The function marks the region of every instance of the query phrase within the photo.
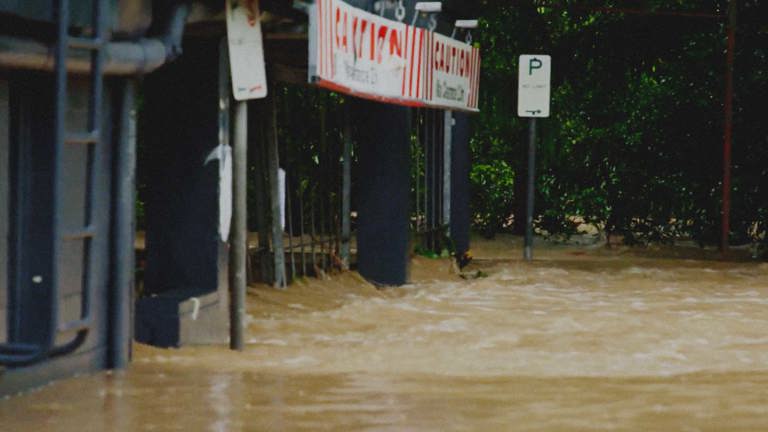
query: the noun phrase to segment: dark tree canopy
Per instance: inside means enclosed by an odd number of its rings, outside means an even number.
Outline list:
[[[537,1],[483,0],[482,27],[475,36],[483,48],[482,113],[476,117],[476,134],[473,140],[476,223],[487,235],[509,227],[510,214],[519,214],[516,207],[524,199],[525,121],[516,117],[517,56],[524,53],[547,53],[553,57],[552,118],[539,123],[541,131],[537,205],[537,227],[554,234],[568,234],[574,229],[574,215],[633,241],[666,240],[689,236],[703,243],[715,243],[720,225],[726,57],[726,20],[698,15],[726,15],[726,1],[624,1],[596,2],[543,0]],[[732,242],[765,241],[768,219],[768,123],[764,119],[768,97],[768,4],[755,0],[738,2],[738,25],[736,34]],[[609,12],[606,8],[622,8],[626,13]]]

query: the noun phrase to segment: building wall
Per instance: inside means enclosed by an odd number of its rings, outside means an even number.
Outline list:
[[[116,35],[122,37],[138,37],[144,35],[149,27],[152,19],[152,0],[112,0],[109,5],[109,21],[112,32]],[[54,20],[53,10],[54,0],[0,0],[0,13],[28,20],[32,20],[32,24],[37,24],[41,22],[49,22]],[[92,22],[92,14],[93,0],[70,1],[70,22],[75,26],[90,26]],[[11,33],[17,32],[26,33],[24,25],[7,30]]]
[[[50,279],[50,263],[53,258],[51,243],[53,208],[51,204],[53,156],[53,80],[45,74],[11,74],[7,82],[0,84],[0,138],[0,160],[6,167],[0,166],[0,209],[6,213],[0,220],[5,234],[0,249],[1,256],[0,293],[3,326],[10,341],[37,344],[45,339],[51,316]],[[105,367],[108,349],[109,309],[111,251],[112,155],[115,139],[110,92],[108,87],[105,92],[102,131],[104,138],[90,153],[86,145],[65,145],[61,155],[64,177],[61,191],[63,232],[82,230],[89,223],[96,227],[97,233],[93,240],[76,239],[64,240],[58,261],[60,294],[54,303],[59,310],[58,325],[80,319],[85,286],[90,283],[93,287],[91,301],[93,324],[85,342],[73,353],[33,365],[13,368],[0,375],[0,395],[39,385],[53,379]],[[69,132],[85,132],[88,110],[88,83],[84,81],[70,81],[66,127]],[[90,183],[93,195],[90,201],[93,207],[90,222],[86,214],[86,201]],[[56,343],[61,346],[72,340],[75,334],[59,334]],[[19,311],[9,320],[8,305]],[[86,174],[89,164],[95,170],[91,180]],[[12,269],[7,269],[9,254],[14,263]],[[86,259],[88,247],[93,251],[90,261]]]
[[[8,82],[0,79],[0,343],[7,341],[8,266],[8,234],[9,206],[9,182],[10,178],[8,161],[9,155],[9,105]]]

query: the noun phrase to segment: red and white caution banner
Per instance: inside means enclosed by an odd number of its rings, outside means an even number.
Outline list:
[[[341,0],[316,0],[310,15],[309,68],[311,82],[319,86],[343,93],[384,102],[410,106],[447,108],[456,110],[477,111],[481,62],[479,49],[437,33],[383,18],[351,6]]]

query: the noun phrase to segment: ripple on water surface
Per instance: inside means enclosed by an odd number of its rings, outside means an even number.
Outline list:
[[[149,431],[354,430],[377,431],[516,430],[549,431],[597,429],[612,430],[768,430],[768,265],[590,256],[579,259],[547,259],[528,265],[508,260],[483,269],[489,277],[466,281],[451,277],[427,277],[403,290],[377,291],[362,283],[359,288],[329,286],[325,291],[294,294],[254,293],[250,304],[249,345],[246,353],[233,353],[213,346],[166,352],[141,346],[129,372],[69,380],[35,393],[0,402],[0,420],[13,431]],[[273,310],[264,305],[282,303],[286,307]],[[328,299],[336,289],[350,292]]]

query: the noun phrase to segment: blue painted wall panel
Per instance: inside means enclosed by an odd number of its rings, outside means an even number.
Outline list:
[[[143,35],[148,29],[152,19],[152,0],[111,0],[111,23],[110,27],[118,36],[135,37]],[[43,22],[52,22],[54,18],[53,11],[54,0],[0,0],[0,13],[28,20]],[[92,22],[92,10],[93,0],[70,0],[70,15],[72,25],[76,27],[90,27]],[[0,28],[0,33],[4,29]]]
[[[53,89],[51,77],[44,74],[12,74],[5,94],[0,80],[0,107],[9,107],[6,113],[0,108],[0,129],[11,129],[10,139],[0,143],[0,147],[11,148],[10,170],[0,167],[1,182],[11,192],[12,199],[0,198],[0,209],[13,212],[16,217],[2,219],[10,222],[11,240],[17,247],[11,251],[19,265],[13,267],[12,281],[14,289],[10,291],[9,275],[1,275],[0,293],[9,292],[7,303],[20,311],[9,320],[9,340],[13,342],[38,343],[44,337],[50,311],[50,298],[44,275],[41,283],[33,283],[33,276],[46,274],[46,263],[50,258],[52,140],[51,135]],[[59,325],[81,318],[85,283],[93,283],[92,311],[93,324],[86,341],[76,352],[59,359],[30,366],[11,369],[0,375],[0,395],[25,387],[33,387],[51,379],[89,371],[105,366],[110,324],[109,312],[111,235],[112,150],[116,140],[113,136],[111,100],[107,86],[101,130],[105,139],[94,147],[90,157],[85,146],[66,146],[62,156],[64,175],[62,194],[65,204],[61,215],[64,219],[65,231],[82,229],[86,224],[94,225],[98,233],[89,246],[93,252],[91,262],[86,262],[86,240],[65,240],[59,261],[60,273],[60,295],[56,302],[59,309]],[[88,83],[83,80],[71,80],[67,128],[71,132],[85,131],[88,100]],[[86,217],[86,190],[90,182],[85,173],[90,158],[94,171],[91,220]],[[57,344],[69,342],[74,334],[65,334],[58,337]],[[0,257],[3,266],[8,261],[7,257]],[[79,358],[74,362],[68,362],[67,358]],[[8,171],[13,173],[13,179],[8,179]]]
[[[7,81],[0,80],[0,342],[5,342],[7,338],[7,325],[8,249],[9,191],[9,167],[8,163],[9,153],[9,104],[8,85]]]

